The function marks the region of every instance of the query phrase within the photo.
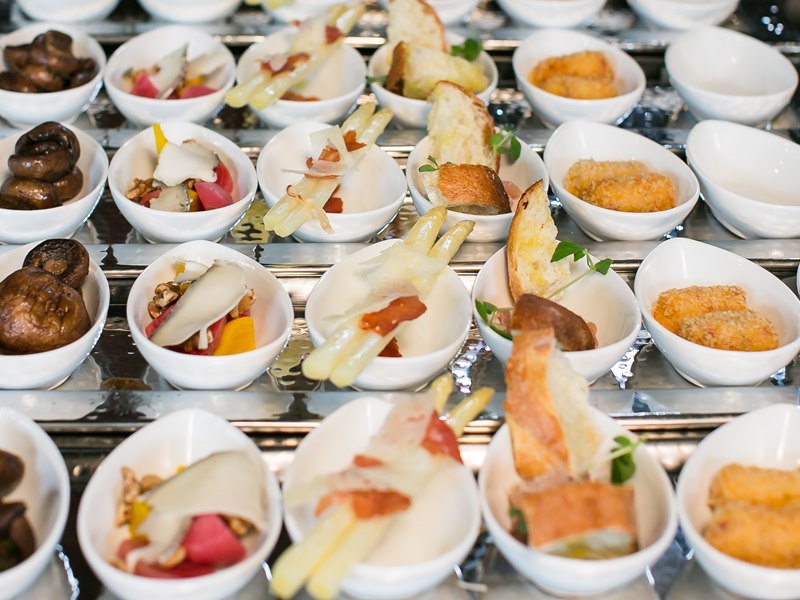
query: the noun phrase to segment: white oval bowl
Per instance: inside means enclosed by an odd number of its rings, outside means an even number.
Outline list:
[[[94,347],[102,333],[109,307],[110,293],[108,282],[102,270],[94,261],[90,260],[89,274],[80,289],[92,324],[87,332],[74,342],[53,350],[20,355],[0,354],[0,389],[21,389],[52,388],[61,384],[78,368]],[[36,241],[11,250],[0,256],[0,281],[21,267],[26,254],[40,242]]]
[[[736,418],[717,429],[702,440],[683,466],[677,486],[678,510],[682,529],[694,551],[695,557],[706,572],[717,584],[743,597],[767,600],[796,600],[800,584],[800,569],[782,569],[766,567],[740,560],[721,552],[706,541],[701,533],[712,516],[707,503],[711,481],[721,468],[732,463],[779,469],[797,469],[800,459],[800,438],[796,434],[800,427],[800,408],[786,404],[763,407]]]
[[[17,128],[27,128],[48,120],[64,122],[72,122],[85,111],[100,91],[106,60],[105,54],[99,43],[80,29],[51,24],[40,23],[18,29],[0,38],[0,47],[29,43],[39,34],[54,29],[70,35],[73,40],[73,52],[77,57],[92,57],[97,64],[97,72],[92,80],[80,86],[62,91],[43,93],[26,93],[0,90],[0,115]],[[0,71],[6,71],[5,63],[0,56]]]
[[[446,366],[462,346],[468,334],[471,318],[468,293],[453,269],[447,268],[440,275],[428,296],[423,300],[428,309],[422,316],[406,324],[398,333],[397,337],[403,357],[377,357],[363,370],[354,383],[354,387],[379,390],[396,390],[416,387],[428,381]],[[391,245],[403,242],[396,239],[372,244],[334,264],[322,277],[311,292],[306,305],[306,320],[314,347],[319,346],[334,332],[339,321],[333,317],[344,314],[367,297],[370,289],[359,265],[377,256]]]
[[[336,195],[342,199],[345,212],[338,214],[331,213],[327,216],[335,232],[331,234],[324,231],[319,222],[313,219],[302,225],[293,235],[300,240],[310,242],[353,242],[367,240],[384,228],[394,217],[400,209],[406,194],[406,182],[402,171],[394,159],[374,144],[357,167],[346,174]],[[283,197],[288,185],[298,183],[303,177],[297,173],[286,173],[281,169],[306,170],[305,160],[313,152],[308,134],[328,128],[329,124],[309,121],[294,124],[280,132],[264,146],[257,163],[257,171],[260,189],[268,205],[272,207]]]
[[[242,451],[259,461],[263,461],[260,451],[246,435],[220,417],[198,409],[189,409],[174,412],[151,423],[124,440],[107,456],[95,471],[82,496],[77,517],[78,540],[88,564],[106,588],[123,600],[212,600],[226,597],[244,586],[259,570],[274,546],[281,531],[281,498],[278,484],[268,465],[264,463],[267,499],[267,530],[260,535],[257,544],[243,560],[231,566],[205,576],[173,580],[150,578],[123,572],[110,564],[109,559],[115,556],[119,542],[129,537],[128,528],[114,526],[117,503],[122,494],[121,467],[131,467],[138,476],[153,473],[165,477],[175,473],[178,466],[192,464],[214,452],[234,450]]]
[[[499,178],[513,182],[523,192],[536,181],[542,180],[545,189],[550,185],[547,170],[539,155],[528,144],[521,142],[522,151],[518,160],[512,163],[506,155],[501,156],[499,171]],[[468,237],[468,241],[481,242],[505,241],[513,216],[513,212],[496,215],[473,215],[448,209],[444,227],[448,228],[463,220],[471,220],[475,222],[475,227]],[[421,216],[433,209],[433,204],[427,199],[419,167],[427,163],[427,157],[430,153],[430,141],[426,135],[414,148],[408,157],[406,165],[406,177],[409,190],[416,209]]]
[[[726,20],[737,8],[739,0],[627,0],[629,6],[645,23],[649,27],[657,29],[682,30],[700,27],[717,25]]]
[[[636,241],[657,239],[672,230],[684,220],[694,207],[699,197],[699,184],[693,172],[682,160],[659,144],[639,134],[613,126],[585,121],[572,121],[559,126],[550,137],[544,150],[544,162],[551,177],[551,182],[554,192],[567,212],[587,235],[596,240],[617,240]],[[569,193],[563,185],[570,166],[581,159],[608,160],[639,160],[645,163],[651,170],[668,176],[675,185],[677,196],[677,205],[671,209],[653,212],[639,213],[611,210],[591,204]]]
[[[242,0],[139,0],[142,7],[154,18],[172,22],[189,23],[205,23],[222,19],[234,13]]]
[[[800,300],[783,282],[764,269],[742,257],[711,245],[684,238],[675,238],[661,243],[644,259],[635,277],[634,290],[648,331],[659,349],[681,375],[692,383],[702,386],[737,386],[756,385],[792,361],[800,350]],[[694,285],[721,285],[740,285],[747,293],[748,307],[757,310],[769,318],[778,332],[780,346],[775,350],[751,352],[722,350],[703,346],[684,339],[665,328],[653,318],[652,309],[660,293],[672,288],[682,288]]]
[[[253,200],[257,187],[255,168],[247,155],[233,142],[223,135],[196,124],[185,122],[170,122],[161,124],[165,137],[175,144],[190,139],[194,139],[215,151],[233,169],[235,186],[234,203],[226,207],[205,211],[184,213],[154,210],[128,199],[125,195],[135,178],[146,179],[152,177],[156,162],[156,153],[153,127],[141,131],[125,142],[114,155],[109,168],[109,187],[116,205],[126,220],[148,240],[153,242],[178,243],[199,239],[214,240],[221,238],[243,217]]]
[[[140,126],[147,126],[157,122],[179,120],[183,121],[202,122],[214,115],[224,102],[224,95],[233,86],[235,77],[235,61],[229,49],[211,35],[194,27],[171,25],[150,30],[131,39],[118,48],[109,59],[104,78],[105,87],[113,103],[128,120]],[[191,60],[208,53],[224,57],[225,65],[205,84],[217,91],[195,98],[179,99],[163,99],[140,97],[129,92],[130,85],[122,76],[131,69],[146,69],[156,64],[167,55],[187,43],[187,58]]]
[[[427,119],[431,104],[424,100],[409,98],[389,91],[381,84],[373,81],[369,86],[380,104],[392,110],[396,120],[410,127],[424,128],[427,124]],[[474,94],[487,104],[498,84],[499,77],[497,67],[492,58],[482,50],[476,61],[480,64],[489,82],[488,86],[482,91]],[[390,69],[391,55],[388,45],[383,45],[371,57],[368,64],[368,76],[373,77],[385,77]],[[451,45],[463,42],[463,37],[447,33],[447,39]]]
[[[475,479],[468,468],[455,464],[433,480],[414,498],[410,509],[397,517],[367,561],[355,565],[342,583],[342,590],[353,597],[385,600],[414,597],[445,579],[470,551],[480,530],[480,512]],[[287,493],[294,487],[310,482],[317,476],[339,471],[351,465],[353,457],[367,447],[370,437],[378,432],[393,404],[385,399],[367,397],[351,401],[327,417],[320,426],[305,437],[295,452],[294,459],[285,472],[284,489]],[[284,518],[288,532],[294,541],[302,539],[313,527],[316,521],[313,506],[305,505],[286,509]]]
[[[338,49],[325,64],[303,82],[301,93],[321,99],[316,101],[305,101],[279,100],[266,109],[253,110],[265,123],[273,127],[282,128],[298,122],[310,120],[328,122],[336,122],[345,115],[356,102],[365,89],[366,65],[359,52],[349,45],[345,44]],[[244,52],[239,60],[236,71],[237,82],[240,83],[260,70],[259,62],[269,55],[287,52],[292,38],[298,30],[294,27],[290,27],[266,37],[263,41],[253,44]]]
[[[606,0],[498,0],[499,7],[516,21],[533,27],[554,28],[568,28],[575,27],[592,21],[605,5]]]
[[[265,10],[276,19],[279,23],[291,23],[295,21],[301,21],[321,14],[333,6],[341,3],[340,0],[298,0],[288,3],[277,9],[266,9],[266,0],[262,0]]]
[[[687,137],[686,154],[688,163],[698,177],[704,199],[717,219],[727,228],[740,237],[749,238],[800,238],[800,197],[796,194],[797,166],[800,162],[800,145],[768,132],[725,121],[705,120],[694,126]]]
[[[444,25],[454,25],[465,19],[469,15],[473,12],[480,2],[477,0],[430,0],[428,3],[435,11]],[[388,10],[389,6],[389,0],[379,0],[379,4],[384,10]]]
[[[70,497],[70,483],[68,471],[61,453],[47,433],[31,419],[9,408],[0,407],[0,448],[18,456],[26,466],[20,485],[3,501],[20,501],[26,504],[26,516],[33,530],[37,548],[30,557],[21,563],[0,573],[0,598],[4,600],[14,598],[38,579],[52,560],[55,547],[61,539],[69,511]]]
[[[644,72],[637,62],[626,53],[605,41],[589,34],[566,29],[547,29],[536,32],[524,39],[513,55],[512,62],[517,85],[533,108],[537,116],[548,126],[556,126],[566,121],[577,119],[613,124],[621,121],[635,108],[643,93],[646,82]],[[620,95],[605,99],[582,100],[563,97],[548,92],[530,83],[528,77],[532,69],[543,60],[586,50],[600,51],[608,58],[614,70],[617,88],[625,91]]]
[[[84,176],[83,184],[80,192],[61,206],[37,210],[16,210],[0,208],[0,242],[11,244],[24,244],[35,240],[66,237],[70,236],[88,219],[102,196],[108,173],[109,165],[106,153],[100,144],[87,134],[71,126],[67,126],[77,135],[81,148],[81,154],[77,164]],[[5,159],[14,153],[14,149],[18,136],[12,135],[0,140],[0,181],[4,181],[11,176]]]
[[[639,551],[626,556],[603,560],[581,560],[552,555],[530,547],[510,535],[509,493],[521,480],[515,468],[508,425],[503,425],[494,436],[489,446],[486,458],[479,474],[479,489],[482,513],[488,529],[501,553],[523,575],[548,592],[560,596],[570,596],[598,594],[623,585],[643,575],[647,567],[655,563],[673,541],[677,526],[677,509],[671,482],[658,460],[642,445],[633,452],[637,470],[629,482],[635,490],[634,506],[638,533]],[[634,440],[638,438],[612,419],[593,407],[590,413],[595,425],[602,434],[601,452],[611,451],[614,436],[623,435]]]
[[[132,337],[137,348],[153,369],[176,387],[191,389],[234,389],[246,386],[264,372],[286,344],[291,331],[294,315],[289,295],[274,275],[258,263],[233,249],[207,241],[195,241],[180,245],[168,251],[149,265],[133,284],[128,297],[126,313]],[[256,301],[250,312],[255,322],[256,350],[224,356],[205,356],[184,354],[161,347],[150,341],[144,333],[144,329],[152,320],[147,311],[147,304],[152,298],[156,284],[173,280],[177,262],[183,259],[191,259],[210,266],[214,259],[235,261],[244,268],[246,284],[256,293]]]
[[[111,14],[118,4],[120,0],[18,0],[18,5],[30,18],[43,21],[67,23],[78,22],[101,21],[105,19]]]
[[[773,118],[787,106],[798,84],[798,73],[793,64],[776,49],[745,34],[718,27],[704,27],[685,32],[674,39],[665,52],[665,64],[671,84],[678,92],[698,119],[721,119],[751,125],[760,124]]]
[[[597,326],[598,348],[582,351],[566,352],[565,356],[573,369],[587,379],[591,383],[608,372],[632,346],[641,328],[641,314],[633,292],[616,272],[611,269],[605,276],[593,275],[588,276],[566,290],[557,302]],[[472,303],[473,315],[482,337],[497,358],[505,365],[511,353],[512,342],[493,331],[482,319],[475,308],[475,300],[487,301],[498,307],[508,307],[513,305],[508,282],[506,249],[502,248],[487,261],[479,272],[472,289]],[[588,270],[583,259],[580,263],[571,262],[570,280]]]

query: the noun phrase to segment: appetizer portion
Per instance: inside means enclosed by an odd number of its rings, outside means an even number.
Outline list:
[[[279,100],[302,101],[312,101],[320,98],[303,96],[302,83],[311,75],[323,67],[333,55],[344,43],[345,37],[355,25],[366,8],[361,3],[350,5],[336,5],[320,16],[309,18],[300,24],[287,52],[279,54],[264,56],[261,60],[261,69],[231,89],[225,96],[226,103],[236,109],[248,104],[255,110],[265,109]]]
[[[377,139],[383,132],[393,117],[391,110],[383,109],[375,112],[376,103],[364,103],[346,119],[342,126],[333,126],[310,134],[312,155],[307,157],[305,170],[298,172],[302,177],[299,182],[288,186],[285,194],[264,216],[264,228],[282,237],[289,236],[309,220],[315,219],[326,233],[335,233],[327,214],[349,212],[337,192],[343,179],[350,173],[357,170],[360,163],[374,146]]]
[[[77,166],[81,151],[80,144],[76,136],[71,130],[56,122],[47,122],[39,125],[19,137],[7,162],[11,176],[0,185],[0,208],[16,210],[37,210],[59,206],[75,197],[83,188],[84,174]]]
[[[153,291],[153,296],[147,307],[149,315],[154,319],[144,328],[144,333],[153,343],[177,352],[189,354],[221,356],[251,351],[256,348],[254,320],[250,317],[250,309],[256,301],[255,292],[246,286],[244,269],[237,262],[216,260],[211,267],[192,261],[178,262],[175,276],[171,281],[159,283]]]
[[[358,563],[368,562],[398,535],[393,527],[414,525],[415,521],[403,520],[411,512],[429,519],[442,510],[458,513],[459,507],[444,505],[428,492],[429,487],[444,479],[459,487],[464,495],[475,489],[471,477],[466,478],[466,486],[461,486],[461,477],[450,479],[454,470],[458,476],[465,475],[457,439],[466,425],[480,413],[490,400],[493,392],[483,387],[464,400],[445,416],[441,415],[453,386],[451,376],[447,374],[436,379],[429,393],[390,403],[361,401],[377,425],[375,433],[368,437],[356,432],[355,452],[341,470],[320,473],[311,478],[294,483],[287,477],[285,503],[288,511],[306,508],[314,514],[316,522],[280,556],[273,568],[272,592],[282,598],[292,597],[305,585],[310,595],[317,599],[335,598],[343,581]],[[408,545],[396,544],[397,550],[390,554],[396,562],[369,564],[375,572],[375,584],[385,585],[377,569],[413,568],[415,563],[429,561],[430,557],[408,556]],[[425,577],[431,586],[451,572],[452,564],[442,564],[441,574],[431,573],[428,565]],[[307,440],[321,450],[326,438]],[[434,534],[427,544],[435,548],[441,544]],[[446,543],[439,552],[452,552]],[[320,429],[324,434],[327,423],[323,421]]]
[[[3,59],[8,70],[0,73],[0,89],[16,92],[31,93],[42,93],[59,91],[78,87],[91,81],[97,73],[98,68],[95,60],[89,57],[78,57],[73,54],[72,48],[73,40],[68,34],[53,29],[36,36],[31,43],[14,46],[4,46],[3,51]]]
[[[206,575],[237,563],[247,556],[256,537],[267,528],[267,502],[263,466],[245,452],[232,450],[214,453],[188,466],[175,465],[177,472],[165,478],[156,474],[145,474],[140,477],[129,467],[121,469],[122,495],[118,502],[116,527],[126,527],[130,536],[119,544],[116,555],[110,562],[121,570],[145,577],[173,579]]]
[[[7,502],[3,499],[13,492],[21,481],[25,471],[25,463],[16,455],[0,449],[0,573],[19,564],[32,555],[36,547],[35,535],[25,514],[26,506],[24,502],[18,501]]]
[[[713,286],[692,286],[684,288],[666,290],[660,294],[652,309],[654,318],[668,330],[691,342],[708,347],[726,350],[754,352],[777,349],[780,344],[776,328],[769,318],[757,311],[747,308],[746,290],[736,285],[717,285]]]
[[[216,72],[225,67],[226,57],[221,54],[210,53],[199,56],[190,61],[187,57],[189,44],[184,44],[164,57],[155,64],[139,68],[131,68],[123,74],[123,81],[128,87],[127,92],[137,96],[158,99],[184,99],[198,97],[213,93],[216,89],[206,85]]]
[[[614,81],[616,76],[611,63],[601,51],[583,51],[566,55],[549,58],[536,64],[528,76],[530,83],[552,94],[564,97],[583,100],[611,98],[621,94]]]
[[[153,129],[156,150],[155,167],[151,177],[145,179],[134,178],[125,195],[129,200],[155,210],[174,212],[194,212],[211,210],[228,206],[234,203],[237,196],[236,183],[236,174],[215,151],[192,139],[176,143],[167,140],[159,124],[154,124]]]
[[[24,259],[22,267],[9,275],[0,284],[0,353],[27,354],[52,350],[74,342],[85,334],[92,325],[80,288],[89,272],[89,255],[83,245],[74,240],[46,240],[31,250]]]
[[[708,499],[711,517],[702,534],[710,544],[722,552],[735,558],[766,567],[785,569],[800,569],[800,469],[786,470],[763,468],[738,464],[728,464],[717,472],[710,484]]]

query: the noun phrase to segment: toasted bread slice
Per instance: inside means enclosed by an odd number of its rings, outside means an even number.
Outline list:
[[[506,367],[506,398],[504,406],[511,436],[514,459],[517,472],[524,479],[543,477],[578,476],[586,471],[599,445],[600,435],[591,421],[588,402],[588,385],[585,379],[573,371],[563,354],[555,346],[555,337],[552,329],[519,332],[513,339],[512,352]]]
[[[489,167],[483,165],[446,163],[440,165],[438,170],[425,176],[425,189],[429,199],[435,205],[445,205],[449,210],[478,215],[495,215],[510,212],[509,199],[502,182],[496,172]]]
[[[480,92],[488,86],[489,81],[480,64],[476,62],[470,62],[460,57],[412,43],[407,43],[408,49],[403,71],[403,95],[408,98],[427,99],[439,81],[451,81],[473,92]]]
[[[517,206],[509,231],[506,250],[510,293],[515,302],[525,293],[546,297],[568,279],[570,270],[568,262],[563,260],[553,263],[550,260],[557,245],[556,237],[558,232],[551,215],[548,198],[542,181],[540,180],[530,186],[524,193]]]
[[[407,43],[402,41],[397,43],[394,48],[392,53],[391,64],[384,86],[389,91],[399,95],[403,95],[404,85],[404,72],[408,57],[409,49]]]
[[[388,12],[387,42],[393,46],[400,42],[404,42],[442,52],[449,52],[449,46],[446,39],[445,28],[436,11],[424,0],[390,0]]]
[[[564,351],[581,351],[597,348],[597,341],[593,332],[585,320],[565,307],[544,298],[530,294],[524,294],[517,300],[512,314],[511,325],[512,332],[552,328],[560,348]]]

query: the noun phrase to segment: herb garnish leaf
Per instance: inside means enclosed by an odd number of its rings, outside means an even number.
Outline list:
[[[451,56],[459,56],[471,62],[477,59],[482,50],[482,43],[480,40],[472,38],[468,38],[461,44],[452,46],[450,52]]]

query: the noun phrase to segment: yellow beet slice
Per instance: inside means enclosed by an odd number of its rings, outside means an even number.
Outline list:
[[[218,356],[236,354],[256,349],[254,321],[251,317],[240,317],[226,323],[222,331],[220,342],[213,355]]]

